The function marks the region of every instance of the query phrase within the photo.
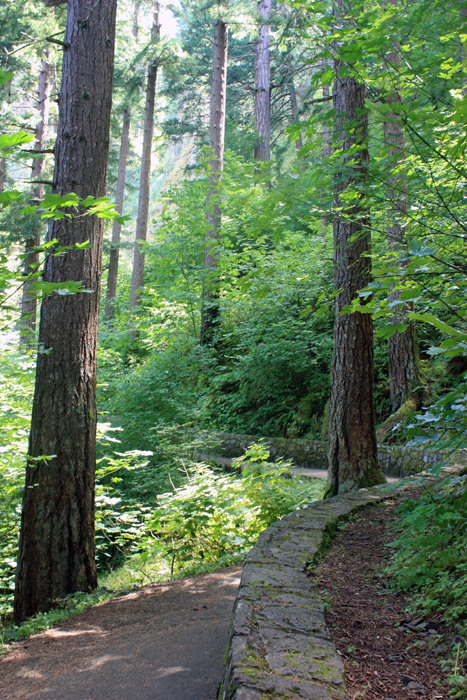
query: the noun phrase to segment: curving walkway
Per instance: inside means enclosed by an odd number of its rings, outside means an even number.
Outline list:
[[[225,672],[218,700],[347,700],[343,662],[335,647],[325,620],[324,603],[308,570],[329,543],[340,519],[363,507],[398,496],[414,486],[429,486],[440,478],[425,473],[403,479],[397,483],[385,484],[316,502],[301,510],[289,514],[266,529],[246,557],[231,626]],[[443,469],[443,476],[459,471],[459,464]]]
[[[151,585],[92,608],[45,633],[18,643],[10,653],[0,660],[0,700],[214,700],[222,675],[222,666],[232,612],[241,574],[240,566],[192,578]]]

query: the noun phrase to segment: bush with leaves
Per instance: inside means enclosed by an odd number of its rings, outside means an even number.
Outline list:
[[[396,526],[399,533],[398,539],[392,543],[393,551],[387,571],[398,589],[410,594],[409,604],[412,610],[423,615],[440,615],[453,631],[465,636],[467,632],[467,474],[462,474],[446,479],[434,489],[427,490],[419,500],[406,500],[398,509],[401,517]],[[467,699],[466,651],[461,637],[459,643],[452,648],[453,655],[442,662],[449,674],[449,682],[453,696],[463,700]]]
[[[323,492],[323,483],[319,480],[290,476],[290,463],[280,461],[276,463],[268,462],[268,450],[261,444],[251,446],[242,458],[233,462],[242,469],[241,474],[227,474],[202,464],[197,464],[191,472],[186,471],[187,481],[183,487],[159,496],[159,505],[147,522],[152,535],[144,541],[144,546],[148,552],[154,551],[171,561],[171,570],[182,570],[197,564],[223,561],[232,556],[240,557],[249,549],[264,529],[271,523],[321,497]]]
[[[32,399],[35,363],[31,356],[25,355],[2,348],[0,356],[0,535],[0,624],[4,617],[12,612],[16,560],[21,508],[22,491],[24,483],[25,459],[27,449],[30,417],[30,408]]]
[[[392,545],[394,551],[388,571],[399,589],[415,594],[412,600],[415,608],[425,613],[432,613],[441,611],[445,620],[462,626],[465,632],[467,621],[467,475],[461,475],[444,481],[435,489],[429,490],[418,500],[408,500],[404,502],[399,511],[402,517],[398,526],[401,535]]]

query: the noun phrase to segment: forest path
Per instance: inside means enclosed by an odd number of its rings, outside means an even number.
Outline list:
[[[316,478],[327,479],[327,470],[302,467],[292,467],[289,471],[293,474],[310,477],[311,478]],[[221,457],[216,455],[196,452],[193,455],[195,459],[200,459],[206,461],[214,461],[223,466],[232,467],[233,462],[233,458]],[[394,483],[398,481],[400,477],[395,477],[386,475],[386,479],[388,483]]]
[[[213,700],[222,675],[222,666],[233,607],[241,575],[241,565],[212,573],[181,580],[150,585],[91,608],[82,614],[71,618],[56,628],[18,643],[12,651],[0,660],[0,700]]]

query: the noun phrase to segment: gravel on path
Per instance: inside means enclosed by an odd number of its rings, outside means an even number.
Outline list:
[[[214,700],[222,674],[222,665],[233,608],[241,575],[241,566],[181,580],[150,585],[97,606],[40,635],[21,641],[0,662],[0,700]]]

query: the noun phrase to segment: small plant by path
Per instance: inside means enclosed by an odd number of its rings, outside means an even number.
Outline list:
[[[72,615],[141,585],[206,573],[238,564],[263,530],[272,522],[322,496],[324,484],[320,479],[289,477],[290,463],[270,463],[265,445],[252,445],[243,458],[237,461],[245,466],[241,474],[227,474],[201,463],[194,463],[189,470],[185,469],[185,480],[183,484],[157,497],[157,502],[152,508],[133,505],[118,511],[120,499],[112,488],[99,486],[98,528],[97,532],[98,550],[102,556],[111,548],[120,548],[124,556],[124,564],[100,579],[100,588],[92,594],[77,593],[56,602],[52,611],[39,614],[27,620],[19,627],[13,626],[11,620],[13,575],[9,572],[7,595],[0,594],[0,653],[13,641],[48,629]],[[106,464],[99,469],[118,483],[120,472],[139,468],[133,464],[145,453],[134,451],[115,458],[106,458]],[[12,555],[17,551],[11,542]]]

